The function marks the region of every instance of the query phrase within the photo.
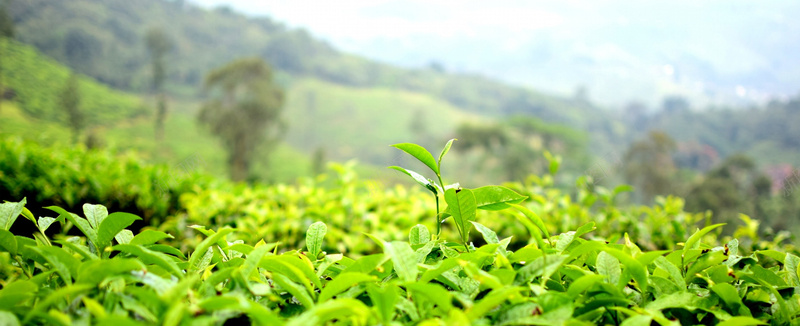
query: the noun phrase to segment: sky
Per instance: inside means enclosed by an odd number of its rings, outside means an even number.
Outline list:
[[[499,79],[567,96],[580,87],[588,88],[592,100],[616,106],[633,99],[656,104],[661,97],[675,93],[705,103],[745,100],[766,100],[773,96],[789,96],[800,90],[800,69],[793,58],[800,48],[796,41],[800,35],[800,24],[792,18],[800,15],[800,1],[680,0],[627,1],[605,0],[516,1],[390,0],[359,1],[353,0],[327,1],[189,0],[204,7],[227,5],[240,12],[253,16],[266,15],[289,26],[306,28],[313,35],[325,39],[341,50],[401,66],[420,67],[435,61],[452,71],[481,73]]]

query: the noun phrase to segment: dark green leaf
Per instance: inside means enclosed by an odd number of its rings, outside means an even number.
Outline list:
[[[460,192],[454,189],[445,190],[445,200],[447,203],[454,221],[459,231],[462,241],[466,242],[469,238],[469,232],[472,225],[470,222],[475,220],[477,208],[475,198],[471,190],[467,189],[462,189]]]

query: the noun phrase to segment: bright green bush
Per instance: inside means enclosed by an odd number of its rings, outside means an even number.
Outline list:
[[[532,179],[530,183],[467,189],[454,184],[444,188],[438,162],[425,150],[411,143],[395,146],[419,159],[436,174],[436,181],[399,167],[427,190],[428,194],[400,187],[390,189],[362,184],[347,168],[338,165],[339,185],[329,189],[310,182],[296,186],[236,187],[232,197],[221,198],[221,190],[186,192],[180,201],[189,207],[187,216],[135,233],[127,229],[140,217],[126,213],[109,213],[105,206],[84,204],[82,217],[56,206],[47,207],[53,217],[35,217],[25,206],[27,201],[0,203],[0,322],[7,324],[161,324],[165,325],[243,323],[263,325],[532,325],[687,325],[783,325],[800,323],[800,258],[792,248],[757,240],[756,223],[748,220],[732,239],[719,239],[720,223],[696,229],[692,226],[703,216],[683,212],[681,199],[665,198],[656,206],[620,210],[613,205],[614,197],[625,188],[608,191],[601,188],[579,190],[577,200],[552,187],[552,175]],[[20,216],[37,226],[32,235],[9,232]],[[494,224],[522,239],[520,247],[511,247],[512,240],[489,227]],[[239,216],[226,209],[230,203],[241,206]],[[454,227],[430,228],[422,224],[431,222]],[[187,218],[207,225],[184,226]],[[47,230],[55,224],[62,226],[55,235]],[[208,227],[214,224],[232,224],[237,227]],[[155,228],[179,231],[170,235]],[[344,241],[344,254],[336,252]]]
[[[69,69],[50,58],[40,54],[33,47],[5,38],[0,38],[0,50],[3,86],[12,90],[15,94],[14,101],[19,102],[21,109],[32,117],[54,121],[66,121],[66,115],[60,107],[58,93],[65,85],[70,73]],[[104,124],[121,121],[131,117],[148,113],[138,97],[111,89],[87,77],[79,77],[79,88],[81,99],[81,111],[86,112],[87,122],[93,124]]]
[[[139,214],[149,221],[152,217],[162,221],[167,216],[175,213],[179,196],[196,188],[211,184],[213,180],[192,170],[183,171],[170,168],[164,165],[151,165],[143,163],[133,155],[118,155],[106,150],[88,150],[82,147],[66,148],[51,148],[16,139],[1,139],[0,144],[0,198],[18,200],[24,197],[40,205],[57,205],[73,210],[79,209],[81,204],[86,202],[102,203],[115,210],[122,210]]]

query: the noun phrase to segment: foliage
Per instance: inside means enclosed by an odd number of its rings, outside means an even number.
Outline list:
[[[60,106],[67,114],[69,127],[72,131],[72,143],[75,144],[78,142],[81,131],[85,128],[85,115],[80,108],[81,96],[77,77],[75,74],[71,74],[62,90],[60,94]]]
[[[112,209],[134,212],[144,217],[148,222],[162,220],[177,209],[178,196],[197,187],[210,184],[211,180],[206,176],[199,175],[194,171],[174,171],[163,165],[149,165],[130,155],[118,155],[108,151],[94,151],[79,147],[57,150],[13,139],[2,139],[0,143],[0,198],[20,198],[27,197],[30,202],[40,206],[57,205],[73,210],[80,208],[80,204],[86,202],[102,202]]]
[[[67,121],[67,114],[60,109],[58,92],[62,89],[69,77],[70,71],[52,60],[41,55],[31,47],[8,39],[0,38],[0,52],[3,58],[2,79],[5,87],[11,89],[15,94],[14,99],[27,114],[32,117],[52,121]],[[83,111],[92,113],[86,116],[87,125],[106,124],[123,120],[129,117],[140,115],[144,113],[137,97],[119,92],[102,85],[86,77],[80,76],[77,81],[81,92],[81,100]]]
[[[46,0],[31,0],[13,2],[9,10],[19,21],[20,39],[62,62],[71,62],[67,51],[70,43],[62,31],[73,31],[93,51],[77,58],[92,57],[92,66],[72,66],[116,88],[143,91],[149,87],[146,56],[133,46],[147,32],[140,26],[161,26],[170,32],[176,43],[175,56],[183,59],[172,64],[168,78],[183,95],[193,96],[206,71],[240,57],[257,55],[278,69],[295,77],[309,77],[354,88],[386,88],[430,95],[472,112],[495,116],[517,113],[534,115],[546,120],[584,127],[594,123],[587,119],[588,113],[597,114],[590,105],[577,105],[568,100],[509,85],[478,75],[450,74],[428,69],[404,69],[368,60],[358,56],[340,52],[329,44],[313,37],[305,30],[288,28],[279,22],[267,17],[252,18],[226,9],[205,9],[183,1],[146,0],[135,4],[122,0],[78,0],[66,2],[54,2]]]
[[[248,177],[255,150],[259,146],[264,144],[271,145],[279,140],[285,129],[280,116],[283,107],[284,97],[283,90],[273,83],[271,68],[260,58],[246,58],[234,61],[209,73],[206,78],[205,87],[215,97],[205,103],[198,114],[198,121],[210,128],[212,133],[220,138],[228,151],[228,162],[232,181],[241,181]]]
[[[592,222],[574,231],[555,235],[531,233],[536,242],[516,250],[508,248],[509,238],[500,239],[494,231],[473,221],[487,243],[467,253],[462,246],[432,238],[426,227],[412,227],[408,241],[387,241],[370,236],[382,249],[380,253],[356,258],[319,251],[326,237],[325,224],[317,221],[307,231],[307,251],[279,249],[280,244],[261,241],[252,246],[237,239],[246,229],[193,227],[204,239],[188,253],[162,243],[173,236],[149,229],[136,234],[126,229],[137,217],[126,213],[108,213],[102,205],[83,205],[84,217],[56,207],[49,207],[58,217],[33,217],[22,202],[0,204],[0,265],[2,317],[7,323],[88,324],[100,323],[163,324],[242,322],[264,325],[354,324],[565,324],[703,324],[744,325],[797,323],[800,295],[792,290],[800,284],[799,257],[776,248],[745,254],[735,238],[721,247],[701,240],[711,233],[721,225],[711,225],[686,236],[683,247],[660,251],[644,251],[629,240],[612,244],[589,236],[596,229]],[[76,225],[84,235],[47,237],[44,232],[55,223]],[[33,238],[7,231],[20,215],[37,225]]]
[[[632,144],[625,154],[624,161],[624,172],[627,180],[641,190],[641,195],[645,198],[652,198],[658,195],[666,195],[669,191],[673,189],[672,184],[676,170],[672,156],[675,149],[676,145],[673,139],[663,132],[654,131],[649,134],[647,139],[636,142]]]
[[[163,92],[163,85],[166,77],[165,66],[165,57],[174,44],[161,28],[149,28],[144,38],[150,56],[152,72],[152,89],[157,95],[157,110],[155,122],[155,130],[156,140],[162,140],[164,131],[164,120],[166,119],[167,109],[166,98]]]
[[[0,37],[7,38],[14,38],[14,22],[8,12],[6,1],[3,1],[0,5]]]

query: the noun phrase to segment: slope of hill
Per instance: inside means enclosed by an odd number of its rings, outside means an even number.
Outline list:
[[[329,45],[313,38],[303,30],[289,29],[268,17],[250,18],[226,9],[204,10],[182,1],[144,0],[133,2],[122,0],[83,0],[65,1],[30,0],[11,2],[10,10],[17,26],[18,38],[79,71],[115,87],[143,92],[149,83],[147,62],[148,57],[142,37],[149,27],[162,27],[174,41],[174,50],[169,57],[169,84],[173,92],[193,96],[205,73],[210,69],[241,56],[256,55],[264,58],[279,69],[294,76],[315,77],[329,82],[356,87],[382,87],[421,92],[440,98],[465,110],[493,116],[521,113],[534,115],[545,120],[568,124],[574,127],[585,127],[587,114],[597,111],[591,106],[504,84],[481,76],[448,74],[434,69],[403,69],[340,52]]]
[[[70,74],[70,70],[51,59],[38,53],[33,47],[0,37],[0,56],[2,56],[2,68],[0,72],[2,76],[3,86],[19,105],[21,109],[32,117],[52,121],[64,121],[65,113],[59,110],[58,95],[63,88]],[[91,123],[106,123],[148,113],[142,106],[138,97],[115,90],[95,82],[90,78],[83,76],[79,76],[79,86],[82,97],[82,106],[88,112],[92,113],[86,119]]]

